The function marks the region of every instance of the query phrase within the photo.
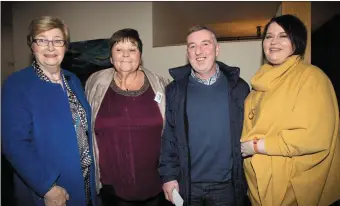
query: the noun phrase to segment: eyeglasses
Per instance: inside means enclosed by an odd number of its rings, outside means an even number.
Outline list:
[[[51,40],[41,39],[34,39],[33,42],[37,44],[39,46],[48,46],[50,41],[51,43],[52,41],[52,45],[56,47],[63,47],[66,43],[66,41],[64,40],[53,40],[49,41]]]

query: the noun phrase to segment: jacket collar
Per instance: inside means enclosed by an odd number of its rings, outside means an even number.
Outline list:
[[[218,65],[223,74],[227,77],[231,87],[234,87],[236,84],[239,77],[240,71],[241,70],[237,67],[231,67],[227,65],[222,62],[218,61],[215,62],[218,64]],[[186,65],[174,68],[169,69],[169,72],[172,77],[175,81],[178,81],[182,79],[190,76],[192,67],[190,66],[192,65],[188,64]]]
[[[62,68],[61,69],[61,70],[63,73],[67,81],[71,80],[72,78],[72,73],[69,71]],[[35,74],[35,70],[33,66],[32,65],[28,66],[32,69],[32,72],[33,70]]]
[[[72,76],[70,71],[63,69],[62,68],[65,77],[67,81],[68,81],[72,80]]]

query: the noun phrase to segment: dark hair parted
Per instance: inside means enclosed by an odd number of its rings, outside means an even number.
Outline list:
[[[307,30],[304,24],[300,19],[295,16],[291,15],[284,15],[276,17],[275,17],[270,20],[267,24],[264,29],[264,34],[262,38],[262,42],[264,40],[268,30],[269,26],[274,22],[281,26],[283,29],[287,34],[292,44],[294,51],[293,55],[298,55],[302,58],[303,58],[305,53],[307,42]]]
[[[130,41],[136,45],[140,53],[142,53],[143,44],[139,36],[139,34],[137,30],[129,28],[125,28],[114,33],[109,40],[108,45],[109,43],[110,55],[111,55],[112,48],[115,44],[119,42]]]

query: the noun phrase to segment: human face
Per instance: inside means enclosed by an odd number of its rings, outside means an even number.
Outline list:
[[[47,46],[40,46],[36,44],[38,43],[33,43],[31,47],[34,55],[37,62],[41,68],[41,69],[49,71],[51,73],[56,73],[60,71],[60,65],[64,57],[66,50],[66,49],[65,45],[61,47],[55,47],[51,41]],[[64,36],[61,30],[57,28],[55,28],[44,32],[43,32],[34,37],[34,39],[40,39],[52,41],[53,40],[64,40]]]
[[[187,56],[190,63],[193,68],[201,77],[205,79],[210,78],[214,74],[216,70],[216,66],[215,62],[219,52],[219,46],[216,41],[216,40],[211,32],[207,30],[202,30],[191,33],[187,38]]]
[[[139,50],[138,49],[137,45],[129,40],[125,40],[115,44],[112,49],[111,62],[114,66],[118,72],[132,72],[136,71],[139,67],[141,60],[141,54]]]
[[[263,42],[263,47],[264,53],[266,58],[269,63],[275,66],[279,65],[285,62],[287,58],[293,54],[294,52],[293,47],[288,35],[280,25],[279,25],[275,22],[274,22],[270,24],[268,28],[267,33]]]

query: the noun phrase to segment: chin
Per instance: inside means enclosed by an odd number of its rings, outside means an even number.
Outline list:
[[[58,59],[51,59],[50,60],[46,60],[43,62],[47,65],[52,66],[60,65],[61,63],[62,62]]]
[[[266,58],[268,63],[272,64],[273,65],[279,65],[283,63],[285,61],[280,58],[273,57],[275,58]]]
[[[208,70],[209,67],[205,64],[196,64],[194,65],[197,70],[200,71],[204,71]]]
[[[272,60],[268,62],[270,63],[270,64],[278,66],[279,65],[283,64],[285,62],[281,60]]]
[[[49,62],[44,64],[47,66],[50,67],[58,67],[62,64],[59,62]]]
[[[126,72],[131,72],[137,70],[133,68],[122,68],[119,70]]]

